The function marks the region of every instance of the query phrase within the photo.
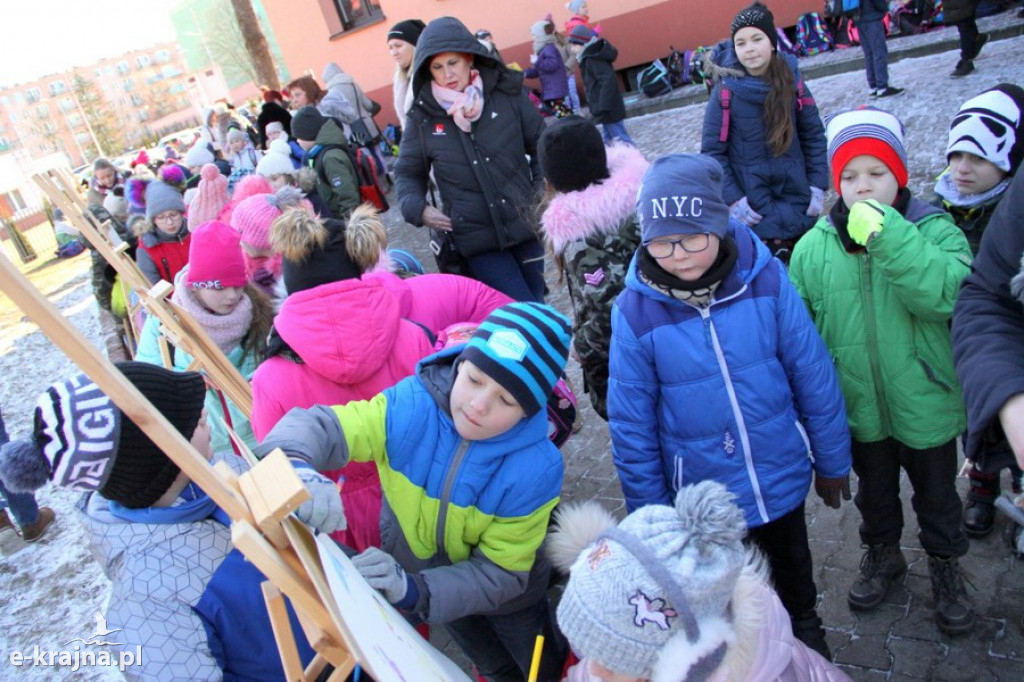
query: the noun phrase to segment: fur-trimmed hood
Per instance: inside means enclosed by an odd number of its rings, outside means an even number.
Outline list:
[[[607,147],[609,178],[578,191],[557,194],[551,201],[541,217],[542,227],[554,253],[560,254],[570,242],[584,239],[595,234],[613,234],[617,232],[622,222],[635,211],[637,190],[644,175],[650,165],[639,150],[632,146],[617,142]]]

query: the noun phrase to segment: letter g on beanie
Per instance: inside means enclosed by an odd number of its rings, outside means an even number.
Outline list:
[[[719,482],[707,481],[680,489],[674,506],[649,505],[629,515],[618,527],[607,530],[581,552],[571,568],[570,577],[557,611],[558,624],[576,652],[618,673],[649,679],[661,679],[660,668],[672,669],[671,680],[703,681],[720,665],[732,635],[730,604],[735,586],[747,560],[742,540],[747,528],[732,495]]]
[[[728,233],[729,209],[722,197],[723,170],[720,164],[710,157],[694,154],[675,154],[659,158],[648,169],[638,190],[636,211],[643,243],[668,235],[710,233],[722,238]]]
[[[39,488],[48,480],[61,487],[79,491],[98,491],[106,498],[130,508],[144,508],[152,505],[168,490],[180,471],[178,467],[83,373],[50,386],[39,398],[35,412],[33,433],[28,441],[13,441],[0,449],[0,476],[11,490],[28,492]],[[185,438],[190,439],[201,417],[206,391],[202,375],[192,372],[175,372],[143,362],[116,363],[119,370]]]
[[[571,334],[570,321],[555,309],[545,304],[526,302],[518,302],[505,305],[493,311],[480,325],[460,355],[459,360],[469,360],[509,392],[518,401],[528,418],[541,410],[565,367]]]

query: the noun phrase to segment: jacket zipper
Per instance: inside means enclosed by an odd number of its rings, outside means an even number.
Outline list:
[[[873,301],[873,290],[870,257],[865,253],[862,257],[862,272],[864,283],[861,289],[862,299],[862,307],[865,312],[865,322],[868,344],[868,352],[877,403],[884,433],[887,438],[891,433],[889,411],[885,398],[878,354],[877,339],[877,323]]]
[[[764,523],[770,522],[766,509],[758,480],[754,468],[748,434],[743,416],[739,406],[731,376],[719,341],[715,327],[710,315],[710,306],[703,308],[699,308],[701,316],[705,322],[726,388],[734,418],[739,432],[741,446],[743,450],[745,464],[757,505],[758,511]],[[747,288],[745,284],[738,292],[728,298],[733,298],[742,294]]]
[[[452,458],[451,463],[446,474],[442,489],[442,493],[439,499],[439,504],[436,534],[437,551],[442,557],[445,563],[450,562],[445,543],[445,532],[448,507],[453,487],[459,470],[471,443],[468,439],[462,439],[459,444]]]

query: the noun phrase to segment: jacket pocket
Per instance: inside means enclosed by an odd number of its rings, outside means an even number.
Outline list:
[[[948,393],[953,392],[953,387],[951,383],[937,372],[931,364],[922,357],[919,351],[915,349],[915,358],[922,368],[928,380],[933,383],[939,386]]]

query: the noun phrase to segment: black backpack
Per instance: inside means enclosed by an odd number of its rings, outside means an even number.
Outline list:
[[[672,85],[669,78],[669,73],[659,58],[652,63],[637,74],[637,86],[643,93],[646,97],[655,97],[666,94],[672,90]]]

